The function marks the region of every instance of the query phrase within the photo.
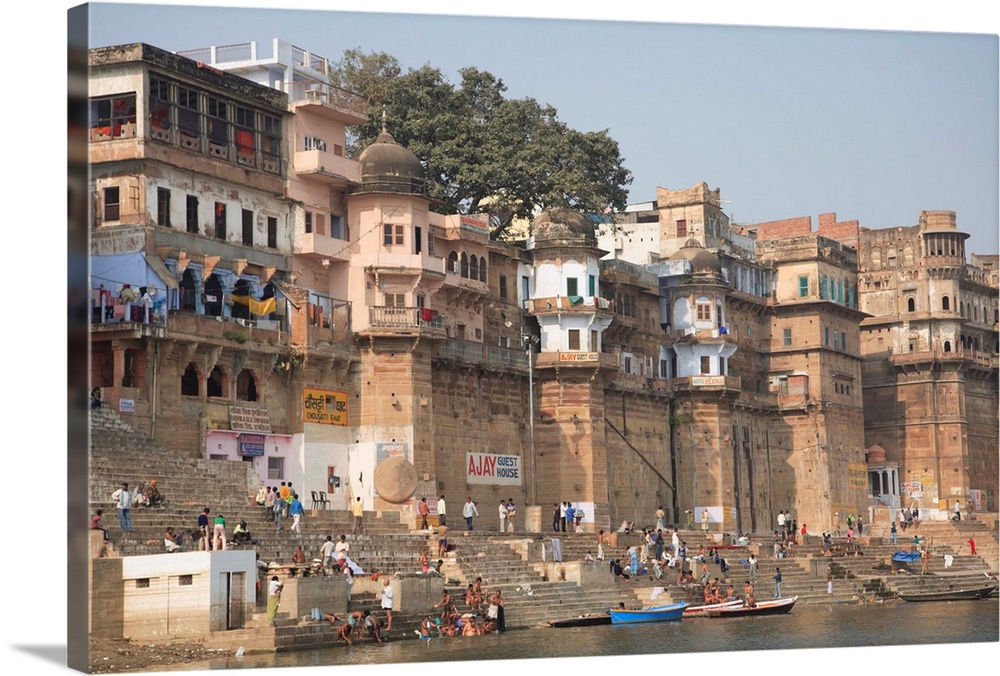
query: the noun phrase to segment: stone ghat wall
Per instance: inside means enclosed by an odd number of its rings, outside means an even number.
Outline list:
[[[551,526],[552,503],[568,500],[590,511],[583,524],[586,531],[615,528],[622,519],[652,524],[658,505],[670,506],[670,492],[660,475],[669,479],[669,411],[665,397],[639,392],[624,392],[593,386],[548,380],[535,380],[535,460],[531,460],[527,375],[484,371],[476,367],[436,365],[433,370],[432,432],[436,495],[445,494],[452,528],[462,528],[461,507],[469,495],[476,502],[480,517],[474,521],[475,528],[498,529],[497,507],[500,499],[512,498],[519,507],[531,504],[528,486],[536,481],[535,503],[541,507],[541,528],[547,531]],[[478,452],[518,456],[523,477],[521,484],[468,483],[467,452]]]

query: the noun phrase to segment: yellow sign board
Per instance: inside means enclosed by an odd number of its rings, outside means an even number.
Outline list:
[[[303,388],[302,403],[302,421],[321,424],[348,426],[347,393],[336,391]]]
[[[848,486],[851,488],[868,489],[868,478],[867,465],[863,464],[848,463]]]

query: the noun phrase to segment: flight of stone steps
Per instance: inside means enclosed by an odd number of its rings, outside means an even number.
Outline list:
[[[230,531],[241,517],[247,520],[257,551],[265,562],[289,563],[296,544],[302,547],[308,561],[318,557],[325,538],[347,534],[351,557],[368,572],[409,573],[420,570],[420,552],[429,551],[432,565],[436,560],[436,535],[400,522],[396,513],[365,514],[365,534],[352,534],[353,517],[347,510],[307,509],[300,534],[290,532],[290,520],[285,519],[283,532],[277,534],[270,514],[251,501],[261,482],[247,464],[177,456],[122,421],[112,410],[91,411],[90,507],[105,509],[104,525],[113,537],[112,548],[123,555],[163,553],[162,535],[168,525],[178,530],[193,529],[203,506],[226,516]],[[563,561],[582,561],[588,553],[596,557],[597,541],[595,534],[464,531],[460,522],[448,534],[454,549],[445,556],[441,574],[460,611],[465,611],[464,590],[478,576],[487,588],[503,590],[508,628],[541,626],[551,620],[603,612],[623,601],[629,608],[684,601],[700,602],[701,586],[694,588],[692,597],[677,582],[677,569],[666,569],[663,579],[655,580],[650,573],[612,582],[606,590],[587,590],[559,578],[552,562],[552,537],[559,538]],[[882,545],[877,525],[862,539],[864,555],[823,557],[819,539],[794,547],[791,558],[774,560],[768,534],[758,540],[757,598],[771,597],[775,567],[783,570],[782,596],[799,596],[800,604],[849,602],[872,597],[893,598],[910,584],[931,585],[930,577],[972,580],[995,568],[997,541],[995,527],[974,520],[954,524],[942,522],[920,524],[919,532],[937,553],[923,582],[913,582],[900,575],[873,568],[903,546]],[[276,642],[287,649],[331,642],[330,628],[323,625],[304,627],[302,619],[279,615],[277,626],[260,642],[250,641],[263,616],[262,602],[245,638],[233,633],[218,640],[256,645]],[[122,481],[133,484],[155,478],[166,499],[165,508],[132,510],[133,536],[123,542],[110,496]],[[747,548],[720,549],[730,568],[727,576],[712,562],[709,573],[741,592],[749,571],[739,562],[748,556]],[[605,561],[592,564],[610,572],[607,561],[618,557],[627,568],[629,546],[641,546],[641,534],[616,534],[617,545],[605,544]],[[396,614],[394,635],[410,635],[424,613]],[[710,544],[699,530],[680,532],[693,557],[700,541],[707,551]],[[528,546],[546,546],[546,561],[525,561],[518,552]],[[359,596],[352,607],[378,611],[378,599]],[[978,556],[972,556],[961,544],[975,536]],[[827,594],[827,574],[834,574],[834,595]],[[943,553],[953,554],[953,566],[945,571]]]

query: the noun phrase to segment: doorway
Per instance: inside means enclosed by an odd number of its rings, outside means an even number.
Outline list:
[[[243,628],[245,621],[245,572],[231,572],[226,577],[227,588],[226,592],[227,604],[226,629],[236,629]]]

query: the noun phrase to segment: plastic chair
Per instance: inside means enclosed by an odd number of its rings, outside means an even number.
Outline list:
[[[326,496],[324,492],[311,491],[312,508],[316,509],[318,505],[325,509],[329,503]]]

